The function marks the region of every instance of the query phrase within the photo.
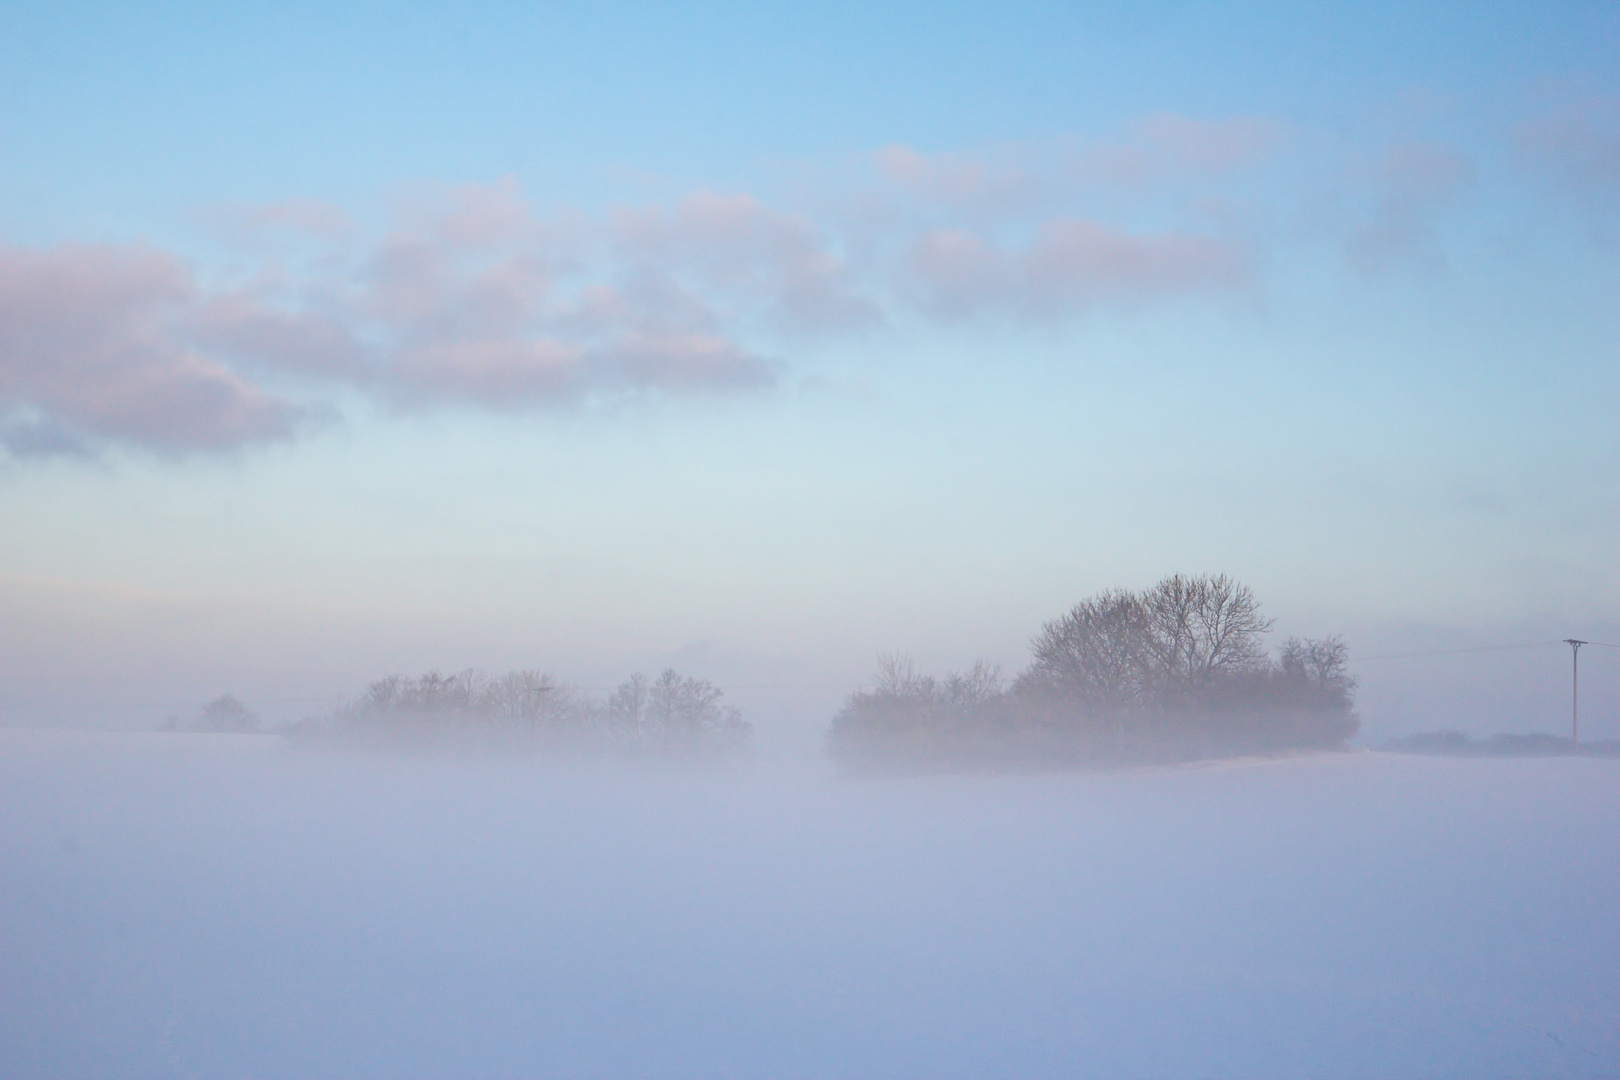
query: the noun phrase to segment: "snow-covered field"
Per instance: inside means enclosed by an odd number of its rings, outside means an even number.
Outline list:
[[[1620,761],[1442,760],[1367,753],[1104,774],[844,780],[816,767],[764,763],[721,773],[561,768],[533,762],[356,757],[296,750],[258,737],[0,732],[0,1074],[11,1076],[1194,1077],[1620,1076]]]

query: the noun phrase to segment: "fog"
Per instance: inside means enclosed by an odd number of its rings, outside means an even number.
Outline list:
[[[0,1073],[23,1076],[1416,1076],[1613,1076],[1620,1068],[1617,1030],[1620,761],[1563,758],[1503,760],[1424,758],[1363,751],[1194,765],[1042,774],[850,779],[813,754],[669,766],[467,754],[360,753],[266,736],[0,730]]]
[[[962,642],[938,642],[936,633],[955,629],[955,620],[865,641],[854,626],[844,632],[855,644],[767,655],[728,645],[640,650],[603,648],[576,656],[567,651],[442,641],[392,651],[358,631],[348,641],[318,639],[295,657],[281,656],[253,639],[232,639],[228,661],[207,652],[154,654],[148,640],[164,629],[154,625],[91,656],[36,639],[31,627],[12,625],[0,663],[0,726],[156,729],[171,715],[186,720],[219,694],[234,694],[271,726],[327,713],[364,692],[369,681],[392,673],[542,667],[563,681],[596,694],[608,693],[633,670],[655,674],[668,666],[714,681],[753,724],[761,752],[797,756],[818,754],[829,721],[845,697],[870,677],[876,652],[900,647],[932,673],[964,668],[980,657],[999,663],[1010,676],[1028,665],[1028,639],[1043,619],[1060,613],[1064,601],[1048,596],[1029,618],[1009,622],[1003,633]],[[1352,647],[1351,664],[1358,681],[1356,708],[1362,727],[1354,742],[1370,746],[1422,731],[1457,729],[1480,738],[1503,732],[1568,733],[1571,658],[1563,637],[1620,643],[1620,622],[1556,617],[1471,630],[1298,618],[1284,607],[1267,605],[1283,619],[1271,638],[1343,632]],[[1620,650],[1589,648],[1581,652],[1581,734],[1596,739],[1620,739]],[[1538,642],[1534,648],[1494,651],[1494,646]]]

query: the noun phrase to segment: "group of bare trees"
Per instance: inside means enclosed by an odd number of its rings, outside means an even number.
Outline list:
[[[682,677],[668,668],[655,681],[638,674],[620,685],[607,701],[602,711],[610,736],[617,745],[641,753],[681,756],[709,752],[734,752],[746,748],[753,732],[736,708],[720,704],[724,693],[707,681]]]
[[[852,694],[834,720],[828,746],[839,757],[1182,757],[1339,746],[1357,729],[1346,647],[1340,639],[1288,639],[1274,660],[1263,640],[1272,626],[1251,589],[1224,575],[1190,577],[1176,574],[1143,591],[1109,590],[1085,600],[1044,626],[1032,641],[1033,663],[1004,690],[997,670],[982,665],[939,681],[919,674],[904,658],[884,657],[871,689]]]
[[[417,678],[395,675],[372,683],[364,695],[324,719],[299,726],[306,733],[432,744],[452,743],[580,751],[611,751],[633,756],[681,757],[730,755],[748,749],[753,730],[736,709],[722,704],[723,692],[709,682],[667,670],[654,680],[635,674],[605,699],[596,699],[535,670],[515,671],[495,679],[471,668],[451,676],[432,671]]]
[[[1263,641],[1273,622],[1263,616],[1253,590],[1225,575],[1194,577],[1175,575],[1142,592],[1113,589],[1081,602],[1063,616],[1046,624],[1033,642],[1034,663],[1017,681],[1019,690],[1085,706],[1095,715],[1170,706],[1209,694],[1213,687],[1275,682],[1280,686],[1317,687],[1348,706],[1354,683],[1346,669],[1347,649],[1337,637],[1318,641],[1289,638],[1275,662],[1268,655]]]

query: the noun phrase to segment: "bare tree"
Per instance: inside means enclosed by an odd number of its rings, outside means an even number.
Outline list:
[[[573,703],[571,694],[545,673],[533,670],[523,670],[509,673],[500,679],[488,683],[482,694],[485,708],[496,716],[533,731],[543,727],[555,726],[566,718]]]
[[[1035,661],[1019,681],[1019,687],[1107,709],[1125,706],[1140,697],[1160,649],[1155,646],[1151,613],[1142,598],[1126,590],[1109,590],[1078,604],[1061,618],[1046,623],[1032,644]]]
[[[1348,700],[1356,685],[1356,679],[1348,672],[1348,647],[1340,636],[1335,635],[1319,640],[1291,637],[1285,643],[1279,655],[1279,665],[1285,678],[1309,683],[1337,697]]]
[[[719,704],[724,692],[706,680],[683,678],[672,669],[666,669],[649,689],[648,717],[656,729],[661,750],[689,752],[707,741],[707,737],[723,730],[741,725],[740,714]]]
[[[645,738],[646,718],[649,694],[649,685],[646,677],[638,673],[620,685],[606,703],[605,711],[610,734],[626,750],[637,751],[641,749]]]
[[[914,662],[907,654],[886,652],[877,656],[877,671],[872,680],[870,691],[859,692],[854,696],[867,701],[869,705],[911,707],[939,704],[970,705],[987,701],[1001,694],[1004,688],[1000,667],[978,659],[967,671],[947,673],[943,681],[919,672]]]
[[[1160,673],[1169,688],[1185,688],[1205,682],[1215,674],[1257,670],[1267,662],[1262,638],[1273,623],[1259,614],[1259,603],[1252,590],[1226,575],[1187,577],[1178,574],[1161,581],[1141,597],[1151,630],[1149,640]]]
[[[619,686],[606,705],[606,718],[614,737],[626,750],[671,755],[731,751],[746,745],[752,730],[736,709],[720,704],[724,692],[707,681],[683,676],[668,668],[655,681],[638,674]]]
[[[919,673],[914,662],[909,655],[896,652],[880,654],[877,660],[878,670],[873,679],[873,695],[880,698],[902,700],[933,697],[935,689],[934,678]]]
[[[404,695],[404,688],[410,681],[403,675],[392,675],[371,683],[359,704],[359,710],[381,713],[395,707],[400,703]]]
[[[1142,593],[1119,589],[1106,591],[1079,603],[1061,618],[1047,623],[1032,643],[1033,665],[1019,680],[1018,688],[1082,704],[1102,713],[1144,704],[1153,699],[1185,692],[1221,675],[1261,670],[1267,663],[1262,639],[1272,622],[1262,617],[1253,591],[1225,575],[1190,577],[1174,574]]]
[[[979,659],[965,672],[949,672],[940,690],[948,704],[966,706],[977,705],[997,697],[1003,692],[1003,681],[1000,667]]]

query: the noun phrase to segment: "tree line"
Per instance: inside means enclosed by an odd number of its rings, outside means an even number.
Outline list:
[[[1252,590],[1225,575],[1173,576],[1142,592],[1114,588],[1089,598],[1044,625],[1032,641],[1032,664],[1008,684],[997,667],[982,663],[940,679],[922,674],[903,655],[882,656],[872,685],[851,695],[834,718],[826,743],[831,754],[846,763],[876,765],[1032,764],[1083,761],[1184,760],[1242,754],[1341,747],[1359,726],[1353,710],[1354,680],[1347,670],[1348,650],[1341,638],[1287,639],[1273,658],[1263,640],[1272,628]]]
[[[708,757],[732,755],[750,750],[753,730],[736,708],[723,704],[723,692],[706,680],[683,676],[671,668],[655,678],[634,674],[605,698],[593,697],[536,670],[517,670],[497,678],[472,668],[452,675],[430,672],[414,678],[397,674],[371,683],[365,693],[323,718],[308,719],[293,726],[294,735],[424,746],[450,745],[582,753],[611,753],[637,757]]]

